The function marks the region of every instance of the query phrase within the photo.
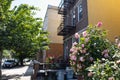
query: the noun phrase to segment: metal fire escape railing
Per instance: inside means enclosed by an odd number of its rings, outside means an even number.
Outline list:
[[[63,19],[61,20],[61,22],[58,28],[57,28],[58,36],[59,34],[63,34],[63,32],[61,32],[63,29],[64,27]],[[61,32],[61,33],[60,32]]]
[[[64,35],[64,32],[66,31],[63,31],[64,27],[64,22],[66,14],[66,8],[65,3],[66,1],[65,0],[61,0],[61,1],[58,7],[58,14],[61,14],[62,15],[61,20],[61,22],[57,30],[59,36],[60,35]]]
[[[61,1],[58,7],[58,14],[63,14],[64,10],[64,0],[61,0]]]
[[[58,14],[66,15],[67,12],[66,12],[69,6],[70,5],[74,4],[76,0],[61,0],[61,1],[58,7]]]
[[[67,15],[67,11],[69,6],[74,0],[61,0],[61,1],[58,8],[58,14],[61,14],[62,16],[61,22],[57,30],[58,31],[58,35],[66,35],[68,32],[69,31],[66,26],[67,20],[66,21],[67,16],[65,15]],[[68,26],[68,28],[69,28],[69,27]]]

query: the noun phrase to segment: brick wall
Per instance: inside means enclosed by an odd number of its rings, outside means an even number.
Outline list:
[[[48,58],[50,56],[55,56],[53,57],[57,58],[61,56],[63,56],[63,44],[57,43],[52,43],[48,45],[50,46],[49,47],[50,49],[46,51],[46,58]]]

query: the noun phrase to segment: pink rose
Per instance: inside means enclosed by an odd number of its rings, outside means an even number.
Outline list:
[[[76,54],[77,52],[77,50],[74,50],[73,54]]]
[[[106,53],[108,53],[109,52],[107,48],[106,50],[103,51]]]
[[[108,54],[109,50],[107,49],[105,49],[102,53],[102,55],[107,54]]]
[[[73,46],[75,46],[79,43],[75,42],[74,41]]]
[[[78,64],[77,63],[77,68],[82,69],[82,66]]]
[[[117,37],[115,40],[116,45],[117,44],[119,43],[119,39]]]
[[[102,22],[98,22],[96,26],[98,27],[102,27],[101,26],[103,23]]]
[[[76,62],[76,58],[77,59],[75,55],[71,55],[70,58],[71,60],[75,60]]]
[[[81,53],[85,54],[86,53],[86,49],[82,49],[84,50],[81,50]]]
[[[89,40],[89,38],[85,38],[85,39],[86,44]]]
[[[71,53],[75,51],[74,50],[72,47],[70,50]]]
[[[108,80],[114,80],[114,77],[109,77]]]
[[[85,31],[82,33],[83,37],[86,37],[87,35],[87,31]]]
[[[80,35],[77,33],[75,33],[75,38],[78,39],[80,38]]]
[[[70,50],[71,53],[77,53],[78,49],[77,47],[73,46]]]
[[[84,48],[86,46],[83,44],[81,44],[82,48]]]
[[[120,64],[120,60],[117,60],[116,63],[119,64]]]
[[[93,72],[89,72],[88,75],[88,77],[92,77],[93,76]]]
[[[104,54],[105,59],[106,58],[110,57],[109,56],[108,53]]]
[[[83,62],[85,61],[84,57],[80,57],[79,59],[82,63]]]

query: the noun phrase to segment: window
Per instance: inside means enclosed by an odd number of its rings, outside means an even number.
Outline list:
[[[73,14],[72,20],[72,25],[75,26],[75,21],[76,23],[75,18],[75,11],[74,10],[72,16]]]
[[[82,17],[82,15],[83,9],[81,3],[78,7],[78,21],[80,21]]]

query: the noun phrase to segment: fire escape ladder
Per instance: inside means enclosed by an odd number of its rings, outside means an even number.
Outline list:
[[[57,32],[58,30],[58,35],[63,35],[63,36],[68,34],[70,31],[70,30],[74,29],[71,27],[74,27],[69,24],[65,24],[69,22],[68,21],[67,17],[68,19],[67,15],[67,11],[69,11],[69,7],[70,3],[69,0],[61,0],[61,2],[58,8],[58,14],[61,14],[62,16],[61,22],[59,26]]]

